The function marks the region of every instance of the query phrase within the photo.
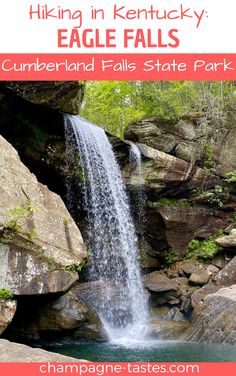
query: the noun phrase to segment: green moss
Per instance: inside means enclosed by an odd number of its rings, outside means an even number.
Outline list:
[[[34,239],[37,237],[37,233],[35,228],[30,229],[27,233],[27,234],[30,238],[31,239],[33,240]]]
[[[48,266],[48,270],[51,272],[55,270],[57,266],[57,265],[54,259],[52,258],[47,258],[43,257],[45,261],[46,263],[47,261]]]
[[[216,238],[216,235],[215,237],[211,237],[205,240],[201,241],[194,239],[188,244],[189,253],[186,256],[187,259],[193,258],[197,258],[205,260],[210,259],[211,259],[217,254],[219,250],[219,246],[214,242],[214,238]]]
[[[217,207],[223,207],[224,203],[224,190],[222,186],[218,184],[218,185],[215,186],[214,191],[214,195],[209,198],[207,202],[210,206]]]
[[[170,249],[164,252],[164,258],[165,264],[169,266],[176,263],[177,262],[181,260],[181,255],[175,251],[171,248]]]
[[[0,299],[9,300],[13,298],[13,294],[10,289],[0,289]]]
[[[78,273],[86,266],[87,262],[88,261],[85,261],[79,264],[72,264],[65,267],[65,270]]]
[[[64,226],[68,226],[70,224],[71,220],[70,218],[64,218],[63,220]]]
[[[179,199],[181,200],[176,199],[164,198],[160,198],[157,202],[158,204],[171,207],[172,206],[181,206],[179,207],[187,206],[191,206],[191,204],[188,200],[184,199]]]

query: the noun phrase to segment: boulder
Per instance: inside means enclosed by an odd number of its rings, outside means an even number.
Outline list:
[[[211,264],[207,266],[206,269],[211,275],[216,275],[214,274],[218,273],[219,269],[218,267],[212,264]]]
[[[214,257],[212,261],[212,264],[217,267],[217,268],[222,269],[226,266],[227,262],[224,257],[225,256],[220,255],[215,257]]]
[[[27,294],[41,294],[65,291],[72,285],[77,278],[77,273],[70,273],[60,269],[79,270],[83,264],[87,254],[81,234],[78,228],[68,212],[61,198],[37,181],[36,177],[21,163],[17,153],[9,143],[0,136],[0,228],[0,287],[11,289],[16,295]]]
[[[1,350],[0,355],[0,362],[7,362],[11,363],[14,362],[55,362],[74,362],[85,361],[70,357],[40,349],[38,348],[33,348],[25,345],[12,342],[6,340],[0,339],[0,346]]]
[[[223,268],[219,271],[213,275],[210,282],[206,284],[201,288],[193,292],[191,296],[191,304],[193,308],[197,306],[202,300],[203,302],[204,297],[209,294],[215,293],[221,289],[223,287],[228,287],[236,283],[236,256],[227,264],[224,258],[216,259],[215,258],[214,264],[215,262]],[[222,266],[225,265],[224,267]]]
[[[181,338],[185,340],[198,342],[217,343],[236,345],[236,321],[235,317],[236,303],[236,285],[221,289],[215,293],[207,295],[203,298],[203,302],[196,306],[193,312],[193,319],[191,325]]]
[[[228,248],[234,250],[232,251],[236,252],[236,229],[232,229],[229,235],[217,238],[215,241],[218,245],[224,248]]]
[[[148,274],[143,277],[143,281],[144,287],[150,291],[155,292],[160,292],[160,293],[164,292],[173,291],[177,291],[177,287],[175,283],[164,275],[157,271]]]
[[[224,287],[230,286],[234,284],[236,284],[236,256],[213,278],[213,280],[216,285],[221,287],[226,286]]]
[[[54,338],[64,338],[62,337],[68,334],[71,338],[88,341],[93,341],[106,340],[107,337],[104,331],[103,326],[98,316],[93,309],[75,295],[73,292],[70,291],[60,296],[48,296],[32,299],[32,297],[19,301],[17,312],[12,325],[7,332],[8,338],[16,338],[21,341],[29,340],[51,340]]]
[[[173,282],[177,285],[178,291],[181,296],[190,296],[191,292],[191,287],[188,282],[188,279],[185,277],[179,277],[177,278],[173,278],[172,281]]]
[[[148,323],[149,328],[148,331],[147,335],[148,337],[162,340],[178,340],[183,334],[187,329],[189,327],[189,323],[187,322],[182,321],[160,320],[154,319],[150,319]]]
[[[162,305],[164,306],[154,307],[153,306],[150,310],[150,318],[157,320],[161,320],[167,315],[170,310],[170,307],[166,305]]]
[[[210,283],[205,285],[202,288],[198,289],[192,293],[191,298],[191,306],[194,308],[203,300],[206,295],[217,292],[217,291],[221,288],[212,283]]]
[[[72,333],[73,338],[88,341],[93,341],[106,340],[107,338],[101,322],[98,316],[94,310],[81,300],[71,291],[66,294],[52,301],[46,306],[40,310],[35,320],[37,329],[39,332],[44,331],[56,331],[60,332],[64,330],[68,330],[75,329]]]
[[[0,299],[0,335],[1,335],[10,323],[12,320],[15,314],[17,305],[16,301],[12,300],[6,300]]]
[[[177,286],[173,281],[168,278],[163,274],[157,271],[148,274],[143,277],[143,284],[146,289],[151,293],[150,300],[151,307],[155,307],[160,306],[167,303],[170,305],[175,305],[180,303],[179,294]]]
[[[163,319],[166,320],[170,320],[180,322],[188,322],[185,315],[181,312],[180,311],[177,307],[172,307],[167,314],[163,316]]]
[[[60,110],[67,113],[78,114],[81,106],[85,90],[85,86],[84,82],[78,81],[47,81],[25,82],[19,81],[21,82],[6,82],[5,87],[14,91],[18,95],[27,100],[34,103],[49,107],[53,109]]]
[[[189,282],[193,285],[204,285],[208,283],[211,275],[213,274],[209,272],[209,271],[203,268],[198,268],[200,269],[195,270],[195,272],[190,275]]]
[[[198,269],[199,269],[200,263],[194,260],[189,260],[191,261],[186,261],[182,262],[179,269],[180,269],[181,273],[183,273],[188,276],[189,276],[193,273]]]

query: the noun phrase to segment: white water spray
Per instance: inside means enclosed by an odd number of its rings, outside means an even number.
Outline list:
[[[136,180],[137,184],[136,191],[134,196],[135,200],[135,205],[137,213],[139,225],[141,229],[141,234],[143,237],[143,230],[145,222],[145,212],[146,196],[144,188],[145,181],[143,178],[142,157],[141,151],[137,145],[133,143],[131,143],[129,159],[130,165],[135,167],[133,172],[136,176]]]
[[[90,279],[100,281],[105,287],[105,291],[100,297],[97,306],[98,313],[111,340],[114,341],[124,337],[135,338],[141,338],[145,330],[145,323],[148,317],[147,296],[142,285],[138,256],[137,241],[128,201],[119,167],[108,139],[103,129],[79,117],[67,115],[65,116],[67,147],[67,154],[71,158],[74,152],[78,157],[82,178],[84,206],[87,216],[87,245],[91,252],[91,265],[89,269]],[[115,291],[116,298],[115,302],[111,301]]]

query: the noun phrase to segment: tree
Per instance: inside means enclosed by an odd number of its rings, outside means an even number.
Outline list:
[[[188,114],[205,116],[206,122],[210,121],[221,126],[221,122],[225,122],[226,107],[233,101],[235,88],[233,82],[216,81],[210,82],[175,81],[88,81],[84,102],[82,108],[81,115],[91,121],[103,127],[112,134],[122,137],[125,129],[128,124],[143,118],[156,117],[166,120],[176,122],[184,115]]]

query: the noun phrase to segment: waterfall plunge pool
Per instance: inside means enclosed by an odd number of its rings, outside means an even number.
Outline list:
[[[96,362],[232,362],[236,361],[236,346],[225,345],[221,344],[212,344],[188,342],[168,341],[150,341],[136,342],[132,343],[131,341],[120,343],[77,343],[65,345],[58,345],[47,347],[47,350],[80,359],[83,359]]]

